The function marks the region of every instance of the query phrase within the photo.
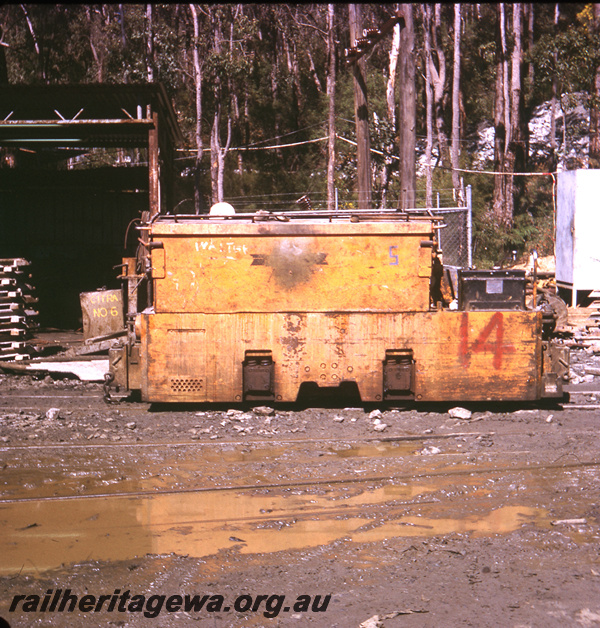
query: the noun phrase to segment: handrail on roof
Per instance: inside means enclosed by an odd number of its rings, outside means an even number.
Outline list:
[[[261,210],[254,212],[246,212],[223,216],[216,216],[208,214],[156,214],[150,219],[150,223],[160,222],[168,220],[202,221],[219,219],[220,220],[248,220],[252,222],[273,220],[280,221],[288,221],[292,219],[311,219],[320,218],[325,219],[344,218],[352,220],[353,216],[359,219],[373,219],[384,218],[408,221],[413,220],[422,220],[436,222],[441,222],[445,219],[441,216],[436,216],[429,210],[412,210],[408,212],[404,211],[375,209],[371,210],[357,209],[348,209],[344,210],[316,210],[300,211],[294,210],[278,212],[272,212]]]

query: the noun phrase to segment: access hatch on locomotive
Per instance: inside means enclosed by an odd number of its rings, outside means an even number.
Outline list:
[[[545,397],[562,397],[562,381],[568,374],[569,350],[552,342],[554,314],[548,307],[526,307],[524,271],[460,271],[453,295],[441,289],[446,276],[437,251],[437,230],[444,226],[432,213],[376,210],[342,210],[334,212],[321,211],[234,213],[227,215],[156,215],[137,226],[141,234],[137,258],[125,258],[123,279],[127,289],[127,336],[110,350],[110,371],[106,379],[111,391],[139,390],[145,402],[294,402],[305,387],[351,387],[359,392],[362,402],[536,400]]]

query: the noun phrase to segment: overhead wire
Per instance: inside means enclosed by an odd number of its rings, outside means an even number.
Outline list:
[[[325,123],[320,123],[304,129],[277,136],[268,140],[263,140],[245,146],[235,147],[230,147],[227,151],[247,151],[276,150],[284,148],[294,147],[321,142],[329,139],[329,135],[317,138],[284,144],[277,144],[266,146],[257,146],[263,141],[271,141],[309,129]],[[554,176],[557,172],[505,172],[448,167],[444,166],[436,166],[440,169],[471,174],[483,174],[495,176]],[[375,148],[370,148],[370,152],[382,156],[399,161],[402,159],[397,155],[391,154],[387,154]],[[336,133],[335,138],[357,147],[357,142]],[[187,151],[191,153],[197,153],[199,149],[193,149],[176,149],[179,151]],[[201,152],[211,152],[212,148],[203,148]],[[189,159],[191,157],[178,157],[176,161]],[[339,118],[344,121],[349,122],[351,121],[341,118]]]

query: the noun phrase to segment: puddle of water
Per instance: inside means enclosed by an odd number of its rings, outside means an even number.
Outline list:
[[[0,505],[0,525],[4,531],[0,543],[0,574],[39,573],[49,569],[89,560],[121,560],[152,554],[175,554],[205,557],[234,546],[242,553],[266,553],[319,546],[341,538],[360,542],[375,541],[398,536],[429,536],[454,532],[471,532],[477,534],[505,533],[516,529],[527,521],[536,521],[543,515],[541,510],[515,506],[506,506],[479,516],[472,515],[459,519],[435,517],[439,504],[405,504],[412,498],[441,488],[407,482],[402,485],[390,485],[346,497],[342,486],[333,488],[325,495],[281,493],[270,491],[259,493],[228,491],[158,495],[148,498],[93,498],[78,500],[27,502]],[[393,516],[397,518],[369,529],[375,513],[378,521]]]
[[[373,457],[385,457],[408,456],[423,448],[423,441],[402,441],[400,442],[369,444],[363,444],[346,448],[330,448],[329,451],[342,458]]]
[[[289,452],[289,448],[281,447],[270,447],[272,448],[239,449],[223,450],[219,452],[203,452],[202,457],[204,460],[218,463],[223,462],[227,463],[236,462],[259,462],[265,460],[269,460],[278,458]]]
[[[391,522],[387,522],[380,526],[371,530],[359,531],[352,537],[354,541],[365,542],[380,541],[388,538],[402,536],[433,536],[454,533],[469,533],[475,536],[488,536],[496,534],[506,534],[516,530],[526,523],[541,525],[547,520],[543,509],[521,506],[505,506],[489,512],[483,516],[470,515],[463,518],[431,518],[414,515],[406,516]]]
[[[112,454],[104,449],[91,451],[77,450],[58,455],[46,452],[34,462],[34,468],[23,459],[23,452],[3,452],[2,461],[5,466],[0,465],[0,497],[4,498],[69,496],[83,494],[129,492],[144,490],[163,489],[184,484],[197,483],[197,479],[216,474],[221,465],[237,463],[249,463],[272,462],[289,452],[289,448],[281,447],[208,450],[181,449],[175,448],[160,453],[147,452],[142,459],[125,454]],[[246,472],[242,483],[271,483],[267,478]]]
[[[275,481],[293,481],[298,469],[305,471],[313,464],[316,469],[310,474],[316,481],[332,476],[326,465],[335,463],[338,458],[354,460],[373,458],[395,465],[397,458],[410,457],[422,446],[421,440],[397,443],[379,443],[330,447],[325,445],[320,451],[329,455],[315,458],[315,450],[294,447],[276,446],[234,448],[228,445],[197,448],[168,448],[158,451],[150,449],[134,455],[128,450],[122,451],[102,448],[39,452],[3,451],[0,460],[0,498],[9,499],[111,494],[163,490],[185,486],[205,487],[220,486],[224,481],[247,485],[271,484]],[[428,468],[432,469],[434,461],[430,459]],[[448,463],[440,461],[443,467]],[[233,467],[240,464],[239,470]]]

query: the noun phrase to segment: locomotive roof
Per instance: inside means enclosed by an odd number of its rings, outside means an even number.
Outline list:
[[[197,223],[218,221],[223,222],[262,223],[277,222],[281,223],[296,222],[319,224],[333,222],[349,222],[354,223],[363,222],[409,222],[418,221],[435,222],[443,220],[443,216],[434,214],[431,210],[411,210],[407,211],[385,210],[350,210],[330,211],[326,210],[302,211],[292,211],[270,212],[261,210],[256,212],[244,212],[226,216],[203,214],[158,214],[152,218],[151,223]]]
[[[323,235],[368,233],[373,234],[398,233],[413,234],[431,234],[433,228],[438,228],[442,218],[422,213],[418,214],[410,212],[356,210],[351,212],[321,212],[317,211],[272,213],[268,212],[242,213],[230,216],[188,215],[157,215],[147,223],[141,225],[138,229],[149,230],[155,235],[283,235]]]

